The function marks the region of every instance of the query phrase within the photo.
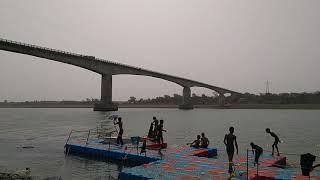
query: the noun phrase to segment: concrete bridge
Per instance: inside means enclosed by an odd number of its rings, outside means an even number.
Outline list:
[[[183,101],[179,108],[182,109],[192,109],[193,107],[190,101],[191,93],[190,87],[201,87],[210,89],[219,93],[220,101],[223,105],[226,92],[232,95],[237,95],[241,93],[219,87],[196,81],[179,77],[153,71],[123,64],[118,63],[96,58],[97,57],[72,53],[48,48],[13,41],[0,38],[0,50],[29,55],[37,57],[60,62],[73,65],[101,74],[101,99],[99,104],[95,104],[94,110],[99,111],[113,111],[118,109],[117,105],[113,104],[112,99],[112,76],[122,74],[136,75],[149,76],[166,80],[177,84],[183,87]]]

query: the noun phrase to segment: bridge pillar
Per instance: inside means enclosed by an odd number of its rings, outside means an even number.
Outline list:
[[[193,106],[190,100],[191,98],[191,91],[189,87],[184,87],[183,90],[183,101],[181,105],[179,105],[179,109],[193,109]]]
[[[218,103],[220,106],[224,106],[225,104],[225,97],[223,93],[220,93],[218,99]]]
[[[102,74],[101,83],[101,96],[100,103],[94,105],[94,111],[117,111],[118,109],[117,105],[113,104],[112,101],[112,75],[104,74]]]

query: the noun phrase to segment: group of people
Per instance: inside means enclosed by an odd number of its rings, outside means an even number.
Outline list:
[[[226,149],[228,156],[229,163],[232,163],[233,161],[234,151],[234,147],[236,147],[237,153],[238,155],[238,146],[237,142],[236,137],[233,133],[234,133],[234,129],[235,128],[231,127],[229,129],[229,134],[226,134],[224,140],[224,144],[226,145]],[[269,134],[274,138],[274,142],[272,146],[272,155],[274,155],[274,149],[276,148],[278,157],[280,155],[278,147],[278,143],[281,142],[278,136],[268,128],[267,127],[266,132]],[[259,163],[258,162],[259,158],[262,154],[263,153],[263,149],[259,146],[251,142],[250,145],[252,149],[253,154],[255,154],[255,156],[254,165]]]
[[[201,137],[200,135],[197,135],[197,139],[195,140],[191,143],[188,143],[186,144],[191,146],[189,147],[200,148],[207,148],[210,142],[209,141],[207,137],[205,137],[205,133],[201,133]]]
[[[229,127],[229,133],[225,135],[225,136],[223,141],[226,147],[226,151],[228,156],[229,166],[229,173],[232,174],[233,158],[236,148],[236,152],[238,155],[238,148],[237,139],[234,133],[234,127]],[[164,121],[162,120],[159,121],[156,117],[153,117],[153,121],[151,122],[150,127],[148,133],[148,138],[159,143],[160,144],[164,144],[163,136],[163,132],[167,131],[163,129]],[[315,160],[315,156],[308,154],[301,155],[301,164],[303,175],[309,175],[310,171],[314,168],[320,166],[320,164],[313,166],[312,165]],[[192,142],[186,144],[194,148],[207,148],[210,142],[205,135],[205,133],[201,133],[201,136],[197,135],[196,139]],[[113,118],[114,125],[118,125],[119,130],[116,142],[118,146],[119,144],[123,145],[123,141],[122,136],[124,132],[123,127],[122,118],[115,116]],[[254,166],[258,164],[260,156],[263,154],[263,148],[256,144],[251,141],[250,145],[252,149],[252,153],[255,155],[254,162]],[[270,134],[274,139],[272,146],[272,154],[274,156],[275,148],[278,156],[280,155],[278,145],[281,142],[278,136],[268,128],[265,129],[266,133]],[[144,140],[144,146],[146,146],[145,143],[146,143]],[[143,149],[140,151],[143,152]]]
[[[230,165],[233,161],[233,157],[236,149],[236,153],[238,154],[238,148],[237,139],[235,135],[234,134],[234,127],[230,127],[229,130],[229,134],[226,134],[223,141],[226,147],[226,151],[228,156],[228,158]],[[197,139],[195,140],[191,143],[186,144],[192,146],[190,147],[199,148],[207,148],[209,144],[209,140],[208,139],[203,132],[201,135],[197,135]],[[280,155],[278,147],[278,143],[281,142],[278,136],[268,128],[267,127],[266,132],[269,134],[274,138],[274,142],[272,146],[272,155],[274,155],[274,150],[276,149],[278,157]],[[250,145],[252,149],[253,154],[255,154],[255,156],[254,165],[258,163],[259,158],[262,154],[263,153],[263,149],[259,146],[251,142]]]
[[[151,122],[150,127],[148,133],[148,138],[149,138],[161,144],[165,143],[164,142],[163,136],[163,132],[167,131],[163,129],[164,121],[162,120],[159,121],[156,117],[153,117],[153,121]],[[226,147],[229,162],[232,163],[235,150],[235,148],[238,155],[238,146],[236,137],[234,134],[234,127],[230,127],[229,130],[229,134],[226,134],[223,141]],[[201,136],[197,134],[197,139],[192,142],[186,144],[189,145],[195,148],[207,148],[210,142],[208,138],[205,135],[205,133],[201,133]],[[116,142],[118,146],[119,144],[123,145],[123,141],[122,137],[124,130],[123,132],[123,127],[122,118],[120,117],[115,117],[114,120],[114,125],[118,125],[119,130]],[[278,136],[268,128],[267,127],[266,132],[269,134],[274,138],[274,142],[272,145],[272,155],[274,155],[274,150],[276,149],[278,157],[280,155],[278,147],[278,143],[281,142]],[[250,145],[252,149],[252,151],[255,155],[255,158],[254,165],[258,163],[259,158],[263,152],[263,149],[259,146],[251,142]]]
[[[153,117],[153,121],[151,122],[147,137],[159,143],[159,144],[163,144],[164,142],[163,136],[163,132],[165,132],[167,131],[163,129],[164,121],[165,120],[160,120],[160,121],[155,117]]]
[[[163,136],[163,132],[165,132],[167,131],[163,129],[164,121],[165,120],[160,120],[160,121],[155,117],[153,117],[153,120],[150,126],[148,134],[148,138],[149,138],[159,143],[159,144],[163,144],[164,142]],[[124,132],[123,127],[122,118],[120,117],[114,116],[113,119],[113,123],[118,126],[119,132],[117,129],[118,134],[117,136],[116,143],[117,145],[121,144],[121,145],[125,144],[123,142],[122,136]]]
[[[269,128],[266,128],[266,132],[271,135],[274,139],[274,143],[272,145],[272,155],[274,155],[274,150],[276,147],[277,153],[278,157],[280,155],[278,147],[278,143],[280,143],[281,142],[278,136],[273,132],[271,132]],[[259,158],[263,152],[263,149],[259,146],[255,144],[252,142],[251,141],[250,146],[252,147],[252,151],[254,155],[255,153],[255,158],[254,165],[259,163],[258,162]]]

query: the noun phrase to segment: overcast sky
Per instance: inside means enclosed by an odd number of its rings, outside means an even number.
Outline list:
[[[104,0],[31,0],[27,1],[9,0],[0,0],[0,37],[47,47],[95,56],[101,58],[183,77],[230,89],[235,91],[256,93],[265,92],[266,81],[270,81],[270,89],[271,93],[288,92],[311,92],[320,90],[320,19],[320,0],[267,0],[263,1],[251,0],[218,0],[116,0],[112,1]],[[100,75],[74,66],[30,56],[0,51],[0,101],[7,100],[14,101],[37,100],[77,100],[100,97]],[[164,80],[141,76],[119,75],[113,77],[113,100],[127,100],[131,95],[140,98],[177,94],[182,94],[182,87]],[[201,88],[192,88],[192,92],[211,95],[212,91]]]

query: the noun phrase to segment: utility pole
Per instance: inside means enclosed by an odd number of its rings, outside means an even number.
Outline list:
[[[270,94],[269,87],[269,81],[267,79],[266,86],[266,95]]]

